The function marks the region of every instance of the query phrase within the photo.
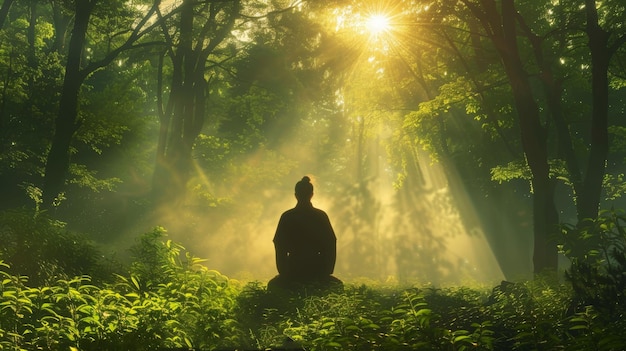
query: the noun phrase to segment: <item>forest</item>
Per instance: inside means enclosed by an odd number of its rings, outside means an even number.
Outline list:
[[[620,0],[3,0],[0,7],[0,350],[626,350],[626,345],[626,140],[626,4]],[[307,290],[289,294],[267,291],[267,281],[277,274],[272,239],[282,212],[294,206],[294,184],[307,174],[315,186],[313,205],[327,212],[337,235],[337,260],[334,275],[345,283],[340,291]]]

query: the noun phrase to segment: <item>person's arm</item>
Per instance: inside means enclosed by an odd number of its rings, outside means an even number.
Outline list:
[[[325,216],[326,222],[326,231],[324,247],[325,247],[324,251],[325,260],[324,258],[325,269],[325,273],[329,275],[333,274],[336,261],[336,236],[333,229],[328,216]]]
[[[329,254],[328,262],[329,266],[328,269],[328,273],[329,275],[333,274],[336,261],[336,240],[335,238],[330,246],[329,244],[329,250],[328,254]]]
[[[288,255],[286,250],[285,250],[279,245],[275,243],[276,267],[277,267],[278,273],[284,275],[287,273],[287,259]]]
[[[273,240],[275,248],[275,255],[276,267],[279,274],[285,275],[287,272],[287,262],[288,252],[285,247],[284,240],[284,223],[282,215],[281,217]]]

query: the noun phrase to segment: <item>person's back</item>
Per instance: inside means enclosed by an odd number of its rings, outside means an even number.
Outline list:
[[[336,254],[336,238],[328,217],[324,211],[315,208],[310,203],[300,203],[294,208],[285,212],[281,217],[274,239],[277,256],[277,267],[279,272],[289,278],[306,280],[333,274]]]
[[[279,285],[286,286],[293,283],[326,283],[330,282],[341,285],[339,280],[331,276],[334,270],[336,258],[336,237],[328,216],[324,211],[313,207],[311,200],[313,193],[313,187],[310,182],[310,178],[305,176],[296,184],[295,193],[298,202],[296,206],[282,214],[273,240],[276,252],[276,264],[279,275],[270,281],[270,285]]]

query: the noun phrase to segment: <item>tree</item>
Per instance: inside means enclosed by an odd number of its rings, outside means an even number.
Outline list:
[[[575,14],[582,12],[577,4],[565,4],[562,9],[534,3],[521,13],[512,1],[503,1],[500,7],[493,1],[463,1],[464,6],[481,24],[481,31],[489,40],[498,54],[509,82],[518,117],[522,147],[529,170],[533,194],[534,246],[534,272],[556,268],[556,248],[555,242],[558,220],[554,199],[557,169],[555,165],[556,160],[562,159],[568,174],[562,175],[572,187],[579,221],[596,218],[602,197],[601,192],[609,148],[608,129],[608,116],[609,82],[607,76],[610,59],[624,43],[624,37],[619,34],[609,43],[610,32],[599,27],[597,5],[592,1],[586,2],[583,19]],[[589,55],[590,61],[577,62],[582,66],[589,65],[591,69],[592,103],[593,111],[587,120],[591,121],[590,145],[585,168],[578,165],[585,155],[577,154],[575,145],[578,141],[563,113],[566,101],[563,94],[566,81],[579,74],[573,66],[566,72],[557,72],[558,61],[570,55],[572,45],[580,54],[580,47],[576,47],[577,24],[584,23],[584,32],[588,38]],[[551,155],[548,139],[554,132],[557,142],[557,155]],[[620,13],[621,7],[610,4],[604,5],[603,14]],[[559,22],[559,17],[565,13],[573,13],[574,23]],[[463,16],[463,10],[450,9],[450,14],[455,12],[470,24],[473,18]],[[535,62],[523,62],[522,58],[529,52],[533,54]],[[543,94],[533,86],[536,77],[543,86]],[[603,19],[605,25],[612,26],[612,16],[605,15]],[[544,100],[546,104],[547,120],[542,117]],[[580,88],[568,86],[570,92]]]
[[[516,25],[517,12],[513,0],[502,0],[500,13],[494,0],[484,0],[476,2],[462,1],[479,20],[484,31],[495,47],[500,57],[510,84],[518,117],[522,146],[527,162],[532,174],[531,182],[533,191],[533,223],[534,241],[533,260],[535,272],[541,272],[546,269],[557,269],[557,252],[556,243],[549,240],[557,231],[559,221],[557,212],[554,202],[554,183],[550,177],[550,169],[548,161],[546,131],[541,121],[539,109],[529,79],[529,75],[524,66],[518,45],[518,37]]]
[[[591,117],[591,142],[584,180],[577,190],[578,219],[581,223],[588,219],[597,219],[602,195],[602,189],[609,149],[609,89],[610,83],[608,74],[611,60],[622,46],[626,43],[626,31],[618,32],[620,27],[618,18],[620,13],[624,14],[624,7],[616,4],[610,4],[602,23],[598,13],[596,1],[592,0],[585,0],[585,17],[586,21],[585,32],[587,36],[591,59],[592,112]],[[603,29],[602,24],[611,28]]]
[[[99,3],[97,0],[88,0],[84,1],[76,1],[73,9],[75,14],[74,21],[69,43],[63,83],[57,116],[55,120],[54,134],[49,152],[46,159],[43,190],[43,207],[52,207],[62,193],[70,164],[72,138],[80,126],[78,115],[78,98],[81,87],[85,79],[94,72],[111,63],[120,53],[133,47],[134,43],[157,24],[146,25],[158,8],[160,1],[155,1],[151,8],[142,17],[133,27],[123,30],[125,38],[118,46],[104,53],[100,59],[89,60],[85,55],[86,38],[91,18]],[[112,9],[116,8],[120,3],[107,3]],[[106,8],[101,9],[106,12]]]
[[[578,222],[583,226],[585,221],[597,218],[603,196],[602,191],[609,152],[609,95],[610,90],[609,71],[611,58],[616,54],[626,39],[625,35],[616,28],[616,19],[623,10],[619,5],[609,2],[601,6],[602,12],[606,14],[602,19],[602,24],[610,29],[602,29],[598,12],[598,5],[593,1],[586,1],[584,7],[579,7],[578,3],[564,3],[549,9],[552,14],[553,27],[544,28],[542,33],[538,32],[539,28],[531,28],[526,19],[533,16],[518,15],[517,20],[531,46],[539,72],[538,76],[544,87],[549,116],[554,124],[558,148],[556,158],[563,160],[567,172],[566,176],[572,188],[576,205]],[[582,155],[577,154],[575,148],[576,138],[564,115],[566,101],[564,96],[567,80],[572,80],[577,75],[583,75],[588,82],[591,93],[589,98],[592,108],[588,116],[583,119],[589,122],[589,134],[584,137],[588,141],[589,147]],[[571,60],[583,67],[587,66],[592,68],[586,72],[572,65],[569,71],[557,73],[554,68],[559,55],[568,55],[562,48],[573,45],[567,43],[576,43],[574,48],[582,60]],[[584,33],[585,37],[577,38],[579,32]],[[586,36],[587,40],[586,45],[582,44]],[[558,54],[549,54],[555,50]],[[576,88],[569,84],[569,89]],[[542,8],[547,12],[549,8]]]
[[[2,37],[0,66],[2,71],[2,84],[0,110],[0,168],[2,193],[7,195],[0,201],[7,205],[23,203],[17,199],[24,193],[25,184],[39,184],[42,172],[40,158],[45,154],[51,126],[49,109],[57,100],[56,88],[62,67],[58,64],[57,55],[46,51],[46,42],[53,37],[53,33],[46,20],[47,16],[41,10],[46,8],[34,1],[17,2],[12,8],[10,21],[0,33]]]
[[[219,61],[230,57],[231,53],[223,44],[230,35],[234,25],[240,14],[240,1],[197,3],[191,0],[184,0],[178,9],[178,24],[177,39],[170,34],[170,28],[162,21],[162,32],[167,44],[166,52],[171,61],[172,69],[169,87],[169,96],[165,104],[163,98],[165,86],[163,82],[165,75],[162,58],[159,62],[159,81],[157,95],[160,126],[155,168],[153,179],[153,194],[156,201],[173,200],[186,193],[186,186],[192,166],[192,152],[193,146],[204,125],[207,113],[206,108],[209,83],[211,72],[207,65],[219,66]]]

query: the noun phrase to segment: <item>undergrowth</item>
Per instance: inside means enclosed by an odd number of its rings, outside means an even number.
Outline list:
[[[107,281],[96,281],[87,275],[71,277],[60,275],[40,277],[35,285],[24,275],[15,274],[6,260],[0,262],[0,350],[158,350],[165,349],[192,350],[288,348],[314,350],[624,350],[626,345],[622,272],[624,267],[620,250],[621,217],[601,217],[605,225],[597,224],[613,244],[595,247],[586,259],[573,260],[565,282],[539,278],[525,282],[504,282],[495,288],[461,287],[444,288],[346,283],[342,292],[312,293],[305,291],[290,293],[269,292],[264,282],[241,283],[209,269],[177,243],[165,239],[162,227],[144,235],[133,249],[134,263],[124,272]],[[609,251],[610,269],[602,269],[602,247]],[[604,283],[583,289],[576,277]],[[589,236],[593,228],[579,229],[574,235]],[[566,255],[570,243],[562,247]]]

